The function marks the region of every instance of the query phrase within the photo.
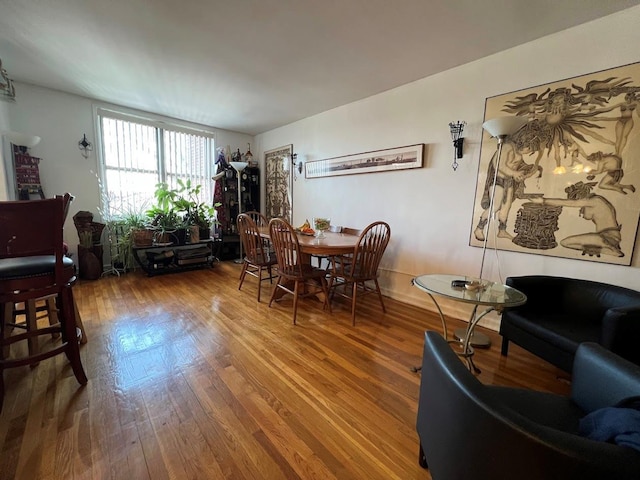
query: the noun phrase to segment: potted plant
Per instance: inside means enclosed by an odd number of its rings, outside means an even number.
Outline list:
[[[175,207],[180,211],[184,213],[184,223],[192,232],[192,242],[197,241],[193,238],[202,239],[206,239],[210,238],[210,233],[211,225],[216,222],[216,214],[215,210],[219,203],[213,206],[210,206],[200,200],[201,185],[192,185],[191,180],[183,181],[179,179],[177,181],[179,187],[177,190],[177,195],[174,202]]]
[[[165,183],[158,183],[154,195],[156,202],[154,206],[147,210],[146,214],[150,221],[151,228],[155,231],[154,239],[156,243],[166,243],[173,242],[180,245],[185,243],[186,235],[183,219],[180,213],[183,208],[177,189],[172,189]]]
[[[108,230],[115,240],[115,250],[113,253],[113,264],[116,269],[126,271],[135,267],[133,255],[133,249],[136,247],[147,247],[152,245],[153,235],[153,231],[149,229],[149,223],[146,215],[138,211],[130,210],[114,216],[108,223]]]

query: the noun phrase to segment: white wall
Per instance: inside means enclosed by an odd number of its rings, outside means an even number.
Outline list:
[[[427,296],[411,286],[410,280],[418,274],[439,272],[479,275],[482,250],[468,245],[471,225],[485,98],[500,94],[639,61],[640,6],[459,67],[257,136],[255,153],[262,157],[265,150],[292,143],[296,152],[312,160],[418,143],[426,143],[426,164],[423,169],[307,180],[303,178],[294,182],[294,225],[317,214],[330,216],[334,224],[362,227],[381,218],[391,225],[392,239],[382,265],[382,287],[389,296],[430,309],[434,308]],[[637,251],[630,267],[499,251],[499,265],[502,276],[529,274],[563,275],[596,280],[640,290],[640,263]],[[453,153],[448,122],[466,119],[464,156],[456,173],[451,167]],[[459,304],[443,302],[445,314],[468,318],[469,308]],[[494,254],[488,251],[484,277],[497,280],[499,276]],[[494,315],[486,323],[495,329],[499,321]],[[633,201],[640,201],[637,191]]]
[[[72,252],[76,252],[78,239],[72,218],[74,214],[81,210],[94,212],[94,218],[99,221],[98,209],[100,200],[97,176],[97,158],[95,150],[86,160],[81,154],[77,144],[85,133],[89,141],[96,145],[95,123],[93,115],[96,102],[90,99],[23,83],[16,83],[17,101],[13,104],[8,104],[8,114],[13,130],[40,136],[42,141],[30,150],[31,155],[41,158],[40,173],[42,186],[47,197],[68,191],[76,197],[71,207],[65,230],[65,238]],[[251,136],[210,127],[215,133],[216,146],[229,146],[234,150],[239,147],[242,152],[246,151],[247,143],[253,141]]]
[[[412,277],[422,273],[443,272],[478,275],[482,250],[468,245],[478,164],[481,129],[485,98],[499,94],[640,61],[637,46],[640,42],[640,6],[630,9],[363,100],[326,112],[255,137],[218,130],[215,144],[245,151],[246,143],[252,142],[252,152],[261,159],[265,150],[293,142],[295,152],[311,160],[417,143],[426,143],[425,165],[423,169],[307,180],[300,178],[294,183],[294,224],[321,213],[330,216],[335,224],[361,227],[377,219],[388,220],[392,229],[392,240],[383,261],[381,282],[386,295],[433,310],[427,297],[409,284]],[[18,102],[5,106],[13,130],[42,136],[42,142],[32,149],[32,155],[42,157],[41,178],[47,196],[68,190],[77,195],[70,216],[79,210],[97,211],[99,199],[97,186],[95,154],[84,160],[76,146],[83,133],[95,144],[92,100],[25,84],[17,83]],[[640,290],[640,262],[636,253],[630,267],[499,251],[499,263],[502,276],[537,273],[593,279]],[[465,154],[456,173],[451,168],[453,151],[447,123],[456,120],[467,120]],[[491,252],[486,259],[485,276],[495,279],[499,277],[494,256]],[[468,308],[443,302],[445,313],[461,317],[468,316]],[[68,223],[65,232],[66,239],[73,249],[78,242],[72,223]],[[498,318],[489,318],[490,327],[497,327]],[[7,121],[7,113],[0,110],[0,121]]]
[[[10,159],[9,154],[9,142],[5,141],[1,135],[1,132],[7,132],[11,130],[9,122],[8,103],[6,102],[0,101],[0,201],[7,200],[9,199],[8,181],[8,176],[6,172],[10,169],[12,164],[8,163]]]

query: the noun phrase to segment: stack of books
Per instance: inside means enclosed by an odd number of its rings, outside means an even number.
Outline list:
[[[180,250],[176,252],[176,260],[178,265],[186,265],[202,263],[206,263],[210,259],[211,255],[211,251],[210,246],[204,245],[191,249],[186,249]]]

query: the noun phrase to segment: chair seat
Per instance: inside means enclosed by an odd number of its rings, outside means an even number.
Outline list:
[[[55,268],[55,256],[51,255],[41,255],[39,256],[23,257],[5,258],[0,260],[0,281],[17,280],[34,277],[52,275]],[[63,266],[65,270],[73,270],[74,264],[71,258],[67,257],[63,257]]]
[[[327,276],[326,275],[326,270],[321,268],[315,267],[309,264],[304,264],[300,266],[301,268],[302,275],[295,273],[290,273],[282,271],[278,269],[278,274],[285,278],[293,280],[303,281],[307,279],[315,279]]]

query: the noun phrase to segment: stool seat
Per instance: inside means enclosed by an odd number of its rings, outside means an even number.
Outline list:
[[[54,255],[39,255],[37,256],[8,258],[0,259],[0,280],[16,280],[39,276],[54,275],[55,267],[56,260]],[[71,258],[67,257],[63,257],[63,267],[65,271],[70,270],[71,277],[75,273],[74,264]]]

